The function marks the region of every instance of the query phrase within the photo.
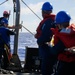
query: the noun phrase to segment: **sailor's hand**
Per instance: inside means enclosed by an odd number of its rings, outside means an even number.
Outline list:
[[[75,53],[75,46],[73,47],[71,47],[66,50],[72,53]]]
[[[18,26],[14,25],[11,27],[14,29],[18,28],[21,29],[22,27],[22,25],[20,23]]]
[[[21,23],[20,25],[19,23],[19,29],[23,28],[22,27]]]
[[[12,28],[15,29],[15,25],[13,25]]]

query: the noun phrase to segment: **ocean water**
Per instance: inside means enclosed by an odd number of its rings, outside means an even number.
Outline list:
[[[26,47],[30,47],[34,48],[38,47],[36,41],[36,40],[32,34],[28,33],[19,33],[18,42],[18,55],[21,61],[24,61],[25,59],[26,52],[24,51],[26,51]],[[13,54],[14,44],[14,36],[11,36],[10,39],[10,45],[12,54]]]

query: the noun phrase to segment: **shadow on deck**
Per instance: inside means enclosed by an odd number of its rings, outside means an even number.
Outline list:
[[[1,74],[0,75],[42,75],[41,72],[41,67],[40,69],[41,65],[41,60],[38,55],[39,55],[38,52],[38,48],[30,48],[26,47],[25,61],[26,62],[21,61],[23,62],[20,62],[24,64],[24,67],[23,67],[19,70],[20,69],[16,70],[16,66],[14,69],[13,67],[15,66],[11,66],[9,70],[7,71],[12,71],[14,73]]]

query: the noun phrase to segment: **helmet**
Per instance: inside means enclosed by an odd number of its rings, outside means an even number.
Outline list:
[[[51,11],[53,8],[53,7],[49,2],[45,2],[42,7],[42,11],[43,10]]]
[[[8,11],[4,11],[3,14],[4,17],[9,17],[10,13],[9,15]]]
[[[4,11],[3,14],[8,14],[9,15],[8,11]]]
[[[71,18],[69,14],[68,13],[64,11],[59,11],[61,12],[58,12],[55,18],[55,23],[57,24],[66,23],[64,22],[69,22]]]

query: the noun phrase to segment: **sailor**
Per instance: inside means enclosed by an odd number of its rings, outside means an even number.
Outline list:
[[[11,26],[8,25],[8,22],[10,14],[8,11],[4,11],[3,13],[3,17],[1,17],[0,21],[0,25],[4,25],[6,27],[10,29],[15,29],[16,28],[15,25]],[[23,28],[22,27],[22,25],[19,25],[19,29]]]
[[[71,18],[69,14],[65,11],[59,11],[56,16],[55,18],[55,22],[57,27],[57,29],[53,29],[52,27],[52,30],[54,34],[54,46],[52,47],[52,51],[50,52],[54,52],[55,57],[58,57],[58,61],[57,65],[59,65],[55,68],[57,68],[57,73],[56,71],[55,75],[75,75],[75,50],[74,52],[75,48],[74,50],[75,46],[74,48],[75,44],[75,25],[73,24],[70,25],[70,22]]]
[[[9,29],[4,26],[0,26],[0,66],[1,64],[2,55],[4,59],[3,63],[4,61],[4,66],[2,68],[6,69],[8,67],[9,63],[8,54],[7,56],[6,48],[4,46],[6,45],[8,48],[9,50],[9,42],[10,38],[9,40],[10,35],[15,35],[15,33],[14,32],[9,30]]]
[[[0,27],[4,26],[5,27],[11,29],[15,29],[17,27],[13,25],[14,26],[9,26],[8,23],[9,18],[10,14],[8,11],[4,11],[3,13],[3,17],[0,18]],[[9,48],[8,49],[10,50],[9,53],[9,57],[8,55],[9,61],[11,59],[12,55],[11,50],[10,49],[10,35],[8,33],[8,41],[9,39],[8,46]],[[6,58],[7,60],[6,56],[4,56],[4,60],[2,61],[4,61],[4,65],[6,65]],[[23,26],[19,25],[19,29],[23,28],[21,27]],[[6,52],[4,52],[4,55],[6,55]],[[7,63],[8,65],[8,62]],[[5,68],[6,68],[6,67],[5,66]]]
[[[52,30],[51,32],[50,28],[55,28],[54,22],[55,16],[55,14],[52,14],[53,8],[52,4],[48,2],[45,2],[42,6],[42,10],[41,8],[42,12],[42,15],[43,19],[39,24],[39,25],[36,30],[35,38],[37,39],[37,43],[39,47],[39,55],[41,59],[41,67],[42,75],[50,75],[52,72],[52,68],[50,64],[50,60],[49,47],[47,43],[51,40],[52,34]]]
[[[12,29],[16,26],[9,26],[8,24],[8,20],[10,15],[11,14],[7,12],[9,11],[4,11],[3,13],[3,17],[1,17],[1,19],[0,24],[5,26],[6,27],[10,28],[11,29]]]

